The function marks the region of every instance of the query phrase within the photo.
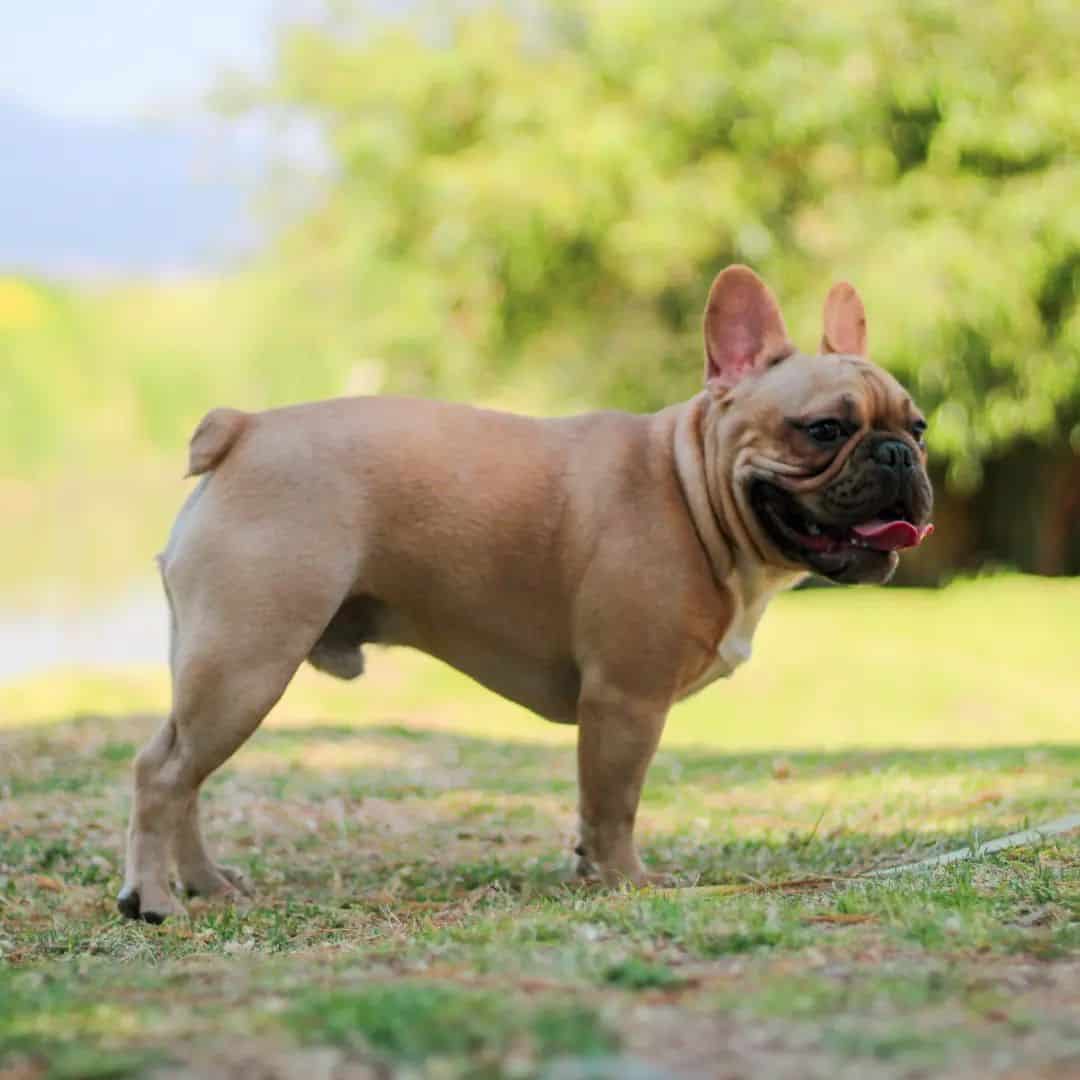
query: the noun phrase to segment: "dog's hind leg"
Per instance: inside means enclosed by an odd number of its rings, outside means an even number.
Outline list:
[[[354,679],[364,672],[363,654],[360,647],[364,642],[377,640],[381,605],[371,597],[353,596],[345,600],[334,614],[309,652],[307,659],[316,669],[342,679]],[[176,856],[181,881],[187,894],[206,896],[233,892],[250,893],[250,888],[242,874],[233,869],[216,864],[207,854],[200,830],[198,812],[198,792],[192,795],[181,816],[176,838]]]
[[[195,790],[190,797],[182,810],[176,834],[176,860],[180,882],[186,896],[252,895],[252,888],[249,881],[239,870],[216,863],[207,852],[202,835],[199,816],[199,791]]]
[[[177,739],[176,727],[171,715],[137,757],[135,763],[134,798],[127,840],[125,881],[117,900],[119,911],[131,918],[141,917],[150,922],[162,922],[170,914],[182,911],[172,895],[169,886],[170,835],[175,827],[169,816],[170,807],[167,792],[164,798],[156,779],[174,756]]]
[[[211,893],[239,886],[239,881],[208,859],[199,831],[196,801],[201,783],[243,744],[275,704],[339,604],[346,585],[343,576],[330,572],[318,579],[267,573],[265,549],[257,569],[216,552],[211,574],[204,559],[189,559],[179,568],[163,567],[174,615],[172,714],[137,759],[125,881],[117,903],[123,914],[155,923],[182,909],[171,893],[169,878],[171,858],[176,857],[185,889]]]
[[[156,923],[181,909],[171,894],[169,879],[172,856],[177,856],[184,887],[215,892],[229,880],[208,860],[198,831],[196,801],[202,781],[230,757],[253,732],[278,699],[305,654],[307,641],[291,650],[262,657],[251,656],[246,667],[234,668],[235,660],[212,654],[178,652],[172,715],[136,760],[133,804],[129,833],[125,884],[117,902],[123,914]]]

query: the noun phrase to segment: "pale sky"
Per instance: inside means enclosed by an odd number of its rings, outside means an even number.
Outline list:
[[[256,248],[268,225],[255,226],[247,212],[270,162],[284,158],[315,178],[327,167],[321,133],[301,116],[247,117],[241,123],[212,118],[204,102],[221,74],[230,71],[257,76],[269,71],[280,26],[332,17],[348,5],[362,17],[387,18],[415,8],[419,0],[0,0],[0,270],[82,278],[96,275],[188,272],[233,262]]]
[[[0,18],[0,98],[68,117],[104,120],[130,118],[163,109],[182,111],[196,105],[222,67],[256,72],[264,69],[272,52],[272,29],[276,21],[296,19],[314,6],[306,0],[3,0]]]

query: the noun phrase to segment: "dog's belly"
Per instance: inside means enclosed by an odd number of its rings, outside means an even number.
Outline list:
[[[466,650],[459,648],[451,655],[432,653],[487,688],[549,720],[560,723],[576,723],[577,703],[580,690],[580,677],[576,666],[569,659],[562,663],[492,652],[480,649]]]
[[[560,659],[538,658],[506,647],[506,643],[495,643],[471,636],[448,635],[437,641],[419,642],[413,635],[403,634],[402,644],[410,645],[448,664],[499,695],[524,707],[548,720],[561,723],[575,723],[580,684],[578,668],[571,658]]]
[[[576,706],[580,688],[580,674],[571,657],[533,655],[521,647],[522,642],[509,641],[471,626],[450,625],[448,615],[437,621],[438,633],[424,632],[408,613],[371,596],[355,595],[344,603],[321,638],[322,656],[315,653],[309,658],[320,669],[347,679],[363,672],[359,649],[365,643],[412,647],[445,662],[496,693],[554,722],[576,723]],[[332,663],[325,664],[329,652]]]

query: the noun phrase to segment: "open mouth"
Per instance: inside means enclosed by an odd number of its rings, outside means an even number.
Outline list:
[[[765,481],[758,481],[753,492],[753,501],[761,519],[779,547],[787,553],[816,565],[815,557],[852,555],[862,552],[876,552],[886,554],[917,546],[933,532],[933,524],[918,525],[910,520],[904,507],[899,505],[884,509],[862,522],[850,525],[838,525],[814,519],[790,494]]]

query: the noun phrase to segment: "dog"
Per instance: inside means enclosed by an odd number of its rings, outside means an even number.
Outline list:
[[[932,491],[926,468],[925,419],[898,381],[867,359],[866,317],[858,293],[844,282],[828,292],[819,354],[802,354],[792,345],[773,293],[749,268],[731,265],[714,279],[705,309],[705,387],[696,397],[651,415],[602,412],[567,418],[537,419],[454,404],[386,397],[341,398],[255,413],[216,408],[199,424],[190,441],[190,475],[202,477],[180,512],[159,562],[171,616],[172,712],[137,758],[121,913],[155,923],[183,910],[169,886],[173,860],[188,895],[234,894],[246,888],[240,875],[211,861],[200,834],[197,799],[201,783],[252,735],[305,659],[324,672],[349,680],[363,673],[363,644],[407,645],[439,658],[492,690],[550,720],[578,725],[579,870],[608,884],[648,882],[632,840],[639,795],[671,706],[746,662],[758,622],[770,598],[812,573],[843,583],[885,583],[896,569],[899,550],[919,544],[931,530]]]

